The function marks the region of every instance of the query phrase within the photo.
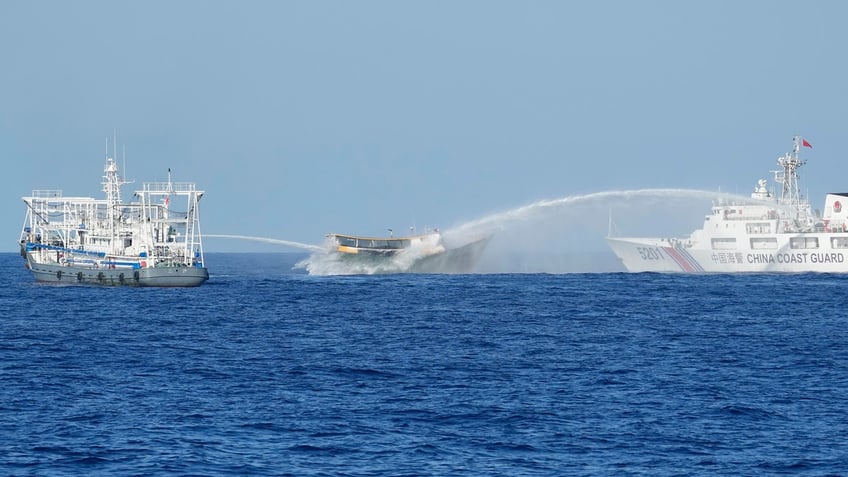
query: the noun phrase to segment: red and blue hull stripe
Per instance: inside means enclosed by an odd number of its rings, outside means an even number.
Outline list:
[[[690,253],[684,249],[672,247],[663,247],[663,249],[669,257],[671,257],[683,271],[692,273],[705,271],[704,269]]]

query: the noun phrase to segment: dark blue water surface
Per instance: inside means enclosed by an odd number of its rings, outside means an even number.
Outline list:
[[[846,277],[835,275],[720,275],[678,276],[657,274],[489,275],[444,276],[435,275],[316,277],[290,271],[294,259],[286,254],[208,254],[211,281],[197,289],[143,289],[40,285],[33,282],[16,253],[0,257],[0,474],[5,475],[498,475],[837,475],[848,473],[848,361]]]

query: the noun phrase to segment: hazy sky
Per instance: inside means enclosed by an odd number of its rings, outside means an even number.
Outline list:
[[[66,195],[100,196],[106,138],[116,129],[119,145],[126,148],[127,177],[139,183],[164,179],[170,166],[175,180],[196,182],[206,193],[201,203],[202,231],[208,234],[243,234],[318,244],[328,232],[377,235],[411,226],[445,228],[540,200],[611,190],[674,187],[749,193],[759,177],[768,178],[777,157],[790,149],[792,135],[804,135],[813,145],[801,178],[816,208],[823,204],[823,193],[848,190],[848,99],[847,2],[729,1],[457,1],[141,1],[0,1],[0,153],[2,157],[0,231],[9,239],[0,250],[14,252],[24,216],[22,197],[34,189],[62,189]],[[220,239],[207,239],[206,252],[264,247]]]

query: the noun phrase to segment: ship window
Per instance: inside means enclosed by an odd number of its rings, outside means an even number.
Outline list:
[[[763,223],[757,223],[753,222],[751,223],[747,223],[746,226],[747,233],[752,235],[757,234],[768,234],[772,233],[771,230],[771,224],[767,222]]]
[[[831,237],[831,242],[832,248],[837,249],[843,249],[848,248],[848,237],[833,237],[832,239]]]
[[[404,248],[404,240],[396,239],[395,240],[391,240],[387,241],[387,248],[395,249],[399,249]]]
[[[376,248],[387,248],[389,243],[385,240],[373,240],[373,247]]]
[[[774,237],[765,237],[763,238],[751,238],[751,249],[777,249],[777,239]]]
[[[361,247],[368,248],[372,248],[372,240],[368,239],[358,239],[357,247]]]
[[[339,245],[354,247],[356,246],[356,240],[352,238],[348,237],[339,237],[337,236],[336,238]]]
[[[736,238],[713,238],[711,242],[712,242],[712,248],[715,250],[731,250],[736,248]]]
[[[793,249],[815,249],[819,248],[818,238],[814,237],[794,237],[790,239],[790,247]]]

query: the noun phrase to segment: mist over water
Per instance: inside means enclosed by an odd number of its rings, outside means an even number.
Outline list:
[[[517,208],[491,214],[445,230],[445,241],[477,233],[491,233],[493,238],[476,269],[480,273],[593,273],[626,271],[608,247],[605,237],[610,236],[687,236],[702,225],[704,216],[709,213],[712,200],[720,197],[744,200],[743,196],[736,196],[709,191],[686,189],[644,189],[636,190],[606,191],[539,201]]]
[[[473,273],[593,273],[625,271],[607,245],[605,238],[609,236],[686,237],[703,224],[704,216],[709,213],[712,201],[721,199],[751,202],[749,197],[712,191],[688,189],[643,189],[637,190],[606,191],[539,201],[509,210],[494,213],[442,230],[442,239],[447,249],[453,249],[486,237],[491,237]],[[374,274],[407,272],[410,266],[427,253],[424,247],[412,247],[394,256],[371,262],[342,260],[334,250],[334,244],[328,240],[321,244],[314,245],[270,238],[232,235],[206,235],[210,237],[243,239],[283,245],[310,251],[311,255],[295,266],[314,275]]]

